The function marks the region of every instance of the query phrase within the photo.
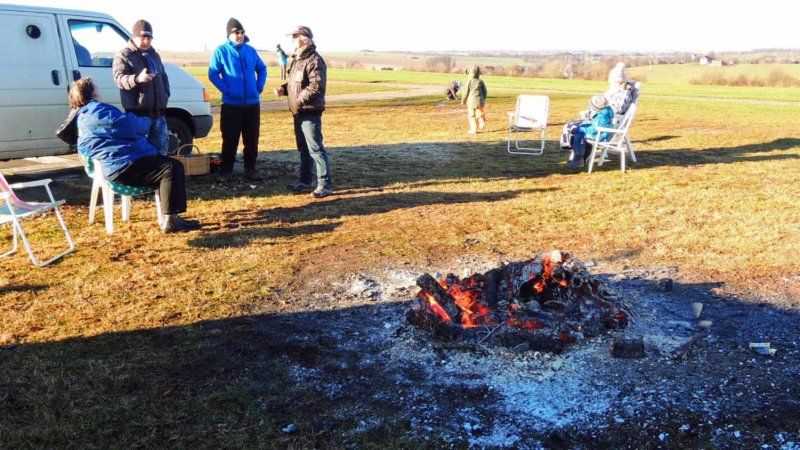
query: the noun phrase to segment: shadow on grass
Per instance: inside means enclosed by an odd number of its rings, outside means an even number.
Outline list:
[[[319,220],[332,220],[352,216],[367,216],[384,213],[396,210],[436,205],[446,206],[467,203],[504,201],[526,194],[555,191],[554,187],[545,189],[525,189],[501,192],[459,192],[455,193],[424,191],[383,193],[379,190],[355,190],[359,193],[376,192],[375,195],[339,197],[335,195],[324,200],[296,207],[282,207],[260,210],[245,209],[228,213],[226,223],[220,228],[231,228],[231,230],[214,232],[214,228],[206,227],[209,232],[198,238],[189,241],[190,245],[206,248],[235,247],[247,246],[253,239],[266,239],[285,238],[330,231],[339,226],[341,222],[318,225],[307,225],[295,227],[277,227],[277,224],[291,224]],[[348,191],[337,195],[352,194]]]
[[[407,302],[390,302],[311,312],[314,302],[283,297],[305,312],[257,315],[38,343],[0,347],[0,440],[6,448],[51,447],[100,448],[122,447],[225,448],[238,447],[306,448],[401,448],[442,448],[442,442],[468,444],[461,423],[481,424],[469,434],[488,437],[494,428],[509,426],[505,415],[519,412],[494,409],[504,403],[498,384],[503,377],[465,377],[462,383],[438,379],[445,362],[457,354],[443,349],[428,358],[390,349],[403,349],[412,333],[422,336],[402,323]],[[796,382],[798,346],[794,332],[800,325],[798,312],[712,294],[713,283],[675,286],[675,302],[704,302],[703,316],[715,322],[709,338],[699,340],[686,361],[676,361],[649,354],[644,361],[625,360],[580,370],[593,381],[589,385],[612,383],[620,389],[619,401],[624,402],[626,389],[636,388],[635,400],[644,405],[671,405],[646,411],[649,433],[642,433],[638,412],[615,408],[610,416],[596,421],[597,431],[586,427],[562,432],[569,448],[659,448],[658,432],[672,432],[687,423],[693,431],[669,438],[686,440],[675,448],[729,447],[719,428],[742,430],[742,438],[729,442],[731,448],[774,442],[775,432],[794,433],[800,424],[800,386]],[[747,350],[747,342],[768,341],[781,351],[770,360]],[[533,448],[550,434],[518,433],[523,448]],[[626,281],[631,292],[654,291],[649,280]],[[298,429],[293,435],[280,431],[291,423]],[[529,402],[548,402],[548,398],[530,398]],[[580,377],[580,372],[562,376]]]
[[[11,293],[38,292],[43,291],[49,288],[49,285],[25,285],[15,286],[0,286],[0,295]]]
[[[732,147],[709,148],[701,150],[681,149],[652,151],[642,150],[636,150],[637,162],[632,164],[633,168],[643,169],[668,166],[675,166],[684,167],[700,165],[728,164],[746,162],[776,161],[800,158],[798,154],[770,154],[777,152],[800,148],[800,139],[792,138],[783,138],[761,144],[754,144]],[[652,139],[644,141],[634,141],[634,147],[639,143],[654,142]],[[619,170],[612,165],[603,167],[607,169],[613,168]]]

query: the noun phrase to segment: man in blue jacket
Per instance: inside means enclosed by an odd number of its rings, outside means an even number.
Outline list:
[[[267,68],[253,47],[249,45],[243,26],[236,18],[230,18],[225,29],[229,40],[215,49],[209,64],[208,77],[222,94],[222,101],[220,121],[220,128],[222,136],[221,166],[220,170],[223,175],[232,173],[236,153],[241,135],[244,143],[243,153],[244,157],[245,177],[249,180],[257,181],[262,179],[255,170],[258,148],[260,117],[260,95],[266,83],[267,75]]]

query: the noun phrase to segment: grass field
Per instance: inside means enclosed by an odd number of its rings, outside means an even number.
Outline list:
[[[210,176],[189,179],[189,213],[207,225],[200,232],[163,236],[156,226],[151,202],[135,201],[132,220],[107,237],[101,224],[87,225],[89,182],[85,178],[55,182],[56,197],[68,199],[62,209],[78,250],[46,269],[33,269],[23,252],[0,261],[0,442],[2,447],[244,447],[337,448],[349,441],[363,448],[432,447],[436,445],[408,435],[409,425],[396,417],[383,418],[385,426],[367,434],[354,433],[359,421],[346,418],[348,405],[316,405],[311,392],[296,384],[280,358],[263,360],[246,348],[250,336],[262,336],[253,317],[319,312],[340,306],[315,303],[316,292],[349,276],[397,267],[447,272],[464,256],[486,261],[525,259],[556,247],[611,268],[677,266],[681,283],[717,283],[746,300],[765,301],[779,297],[796,311],[800,289],[800,212],[796,203],[800,195],[800,89],[689,86],[693,68],[632,69],[629,75],[647,77],[632,135],[639,161],[622,174],[615,159],[592,174],[567,168],[557,142],[561,126],[585,107],[590,94],[603,91],[606,83],[497,77],[488,77],[488,132],[468,137],[465,111],[437,96],[330,105],[322,119],[337,195],[321,200],[288,194],[284,187],[294,179],[298,161],[288,112],[262,112],[260,168],[269,176],[263,183],[215,183]],[[547,151],[540,158],[506,154],[506,112],[512,110],[517,93],[539,91],[551,96]],[[444,85],[453,75],[384,71],[330,70],[330,94],[373,91],[388,83]],[[336,417],[342,427],[341,435],[283,434],[280,416],[303,426]],[[38,220],[36,246],[53,251],[59,237],[54,223]],[[218,149],[220,139],[216,123],[211,135],[197,143],[204,149]],[[204,82],[204,67],[193,72]]]
[[[350,83],[343,82],[339,83],[332,83],[328,89],[327,95],[332,95],[376,92],[398,89],[397,88],[382,86],[377,84],[355,83]],[[218,89],[208,80],[207,73],[208,67],[189,66],[183,68],[198,79],[210,92],[212,106],[219,106],[222,100],[222,96]],[[273,89],[283,83],[280,79],[280,69],[277,67],[270,67],[268,71],[267,83],[262,94],[262,101],[279,100],[281,99],[273,94]]]

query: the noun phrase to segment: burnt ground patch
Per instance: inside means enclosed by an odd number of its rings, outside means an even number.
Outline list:
[[[37,344],[6,346],[0,350],[0,369],[14,364],[29,368],[24,378],[0,380],[0,439],[8,446],[95,446],[112,438],[123,446],[156,446],[166,441],[181,446],[257,446],[267,441],[278,447],[365,448],[388,443],[395,447],[598,448],[781,448],[800,439],[800,379],[799,315],[793,309],[720,294],[717,284],[675,284],[671,293],[661,290],[662,271],[635,271],[601,276],[636,308],[631,326],[619,334],[643,336],[647,355],[641,359],[616,359],[610,353],[612,334],[573,345],[560,355],[492,349],[487,353],[448,348],[403,321],[410,304],[413,279],[382,271],[345,278],[323,295],[296,292],[291,300],[299,304],[312,297],[323,310],[267,314]],[[705,304],[701,317],[714,323],[708,330],[698,330],[685,312],[696,301]],[[772,357],[759,355],[747,347],[752,341],[768,341],[779,351]],[[693,338],[689,351],[676,358],[669,338]],[[375,291],[364,296],[363,285]]]

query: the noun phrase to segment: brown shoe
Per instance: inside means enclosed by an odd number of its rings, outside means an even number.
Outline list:
[[[262,178],[254,169],[249,169],[251,170],[246,170],[245,174],[245,178],[250,181],[259,181],[263,180],[263,176]]]

